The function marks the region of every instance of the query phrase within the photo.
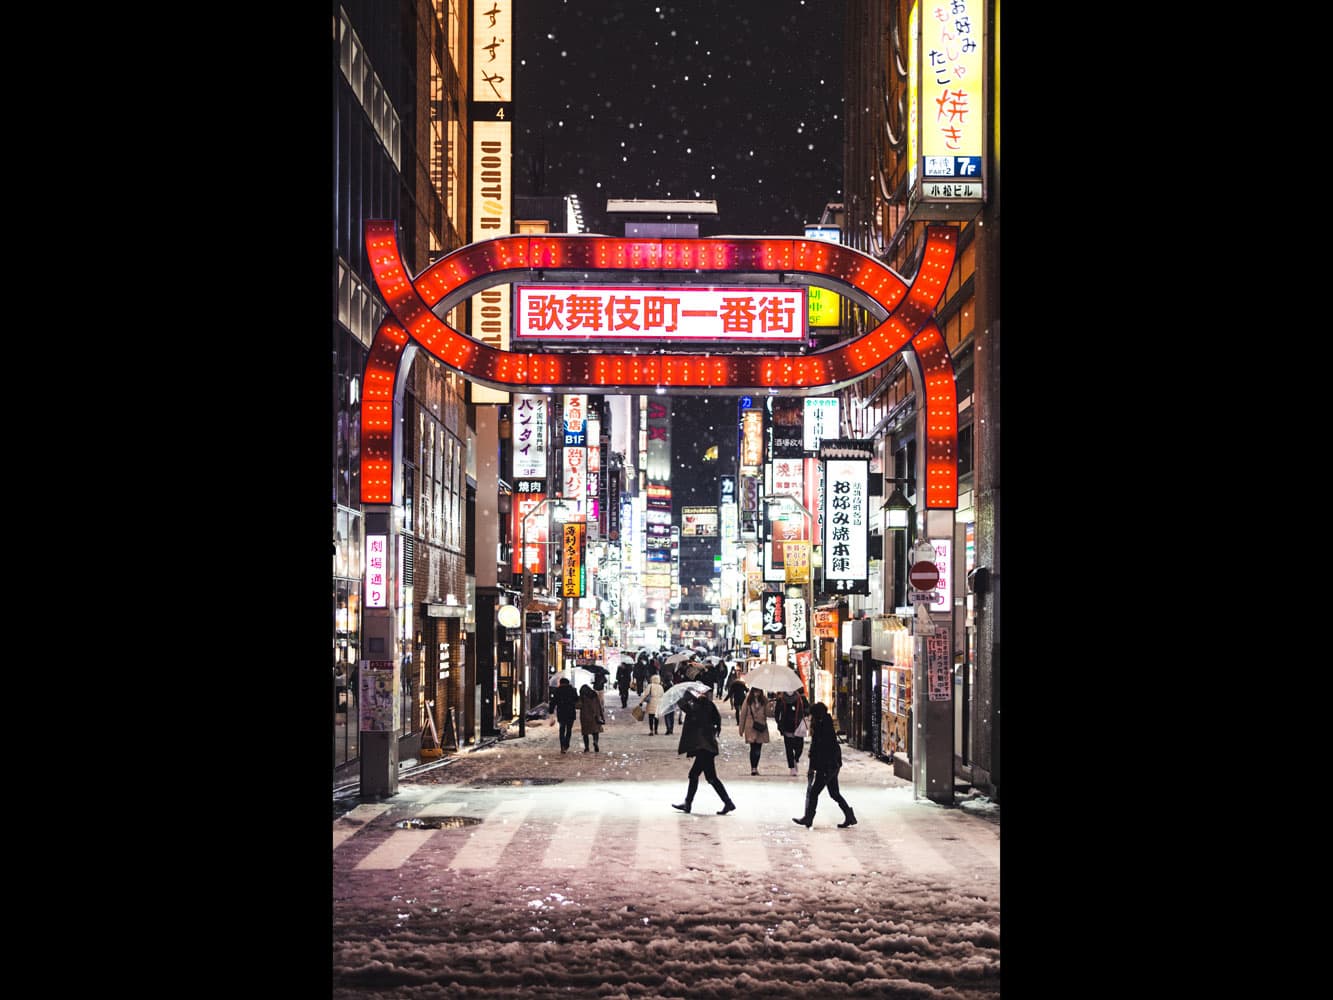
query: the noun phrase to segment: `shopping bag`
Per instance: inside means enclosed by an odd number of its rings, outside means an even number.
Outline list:
[[[643,705],[637,705],[630,711],[636,721],[642,721],[646,715]]]

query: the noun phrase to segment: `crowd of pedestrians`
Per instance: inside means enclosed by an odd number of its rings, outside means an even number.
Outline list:
[[[645,652],[621,662],[614,679],[622,708],[629,708],[631,688],[637,696],[633,711],[637,720],[646,721],[648,735],[673,735],[678,712],[682,718],[677,753],[691,759],[684,802],[672,804],[678,810],[691,813],[700,777],[713,788],[723,806],[717,813],[722,816],[738,808],[715,770],[723,721],[713,697],[725,698],[734,711],[738,734],[747,746],[751,776],[759,776],[764,744],[771,742],[770,720],[782,738],[787,773],[797,777],[802,756],[808,761],[803,813],[792,821],[808,828],[813,825],[820,794],[825,791],[844,813],[840,829],[857,824],[855,813],[841,793],[838,781],[842,755],[828,707],[823,702],[809,703],[804,690],[769,693],[746,684],[725,661],[671,663],[668,656]],[[561,754],[569,752],[576,716],[580,724],[584,752],[600,753],[600,737],[606,724],[604,688],[610,672],[598,666],[593,685],[584,684],[576,691],[567,676],[551,689],[549,709],[558,724]],[[666,692],[687,680],[698,683],[685,694],[669,700]]]

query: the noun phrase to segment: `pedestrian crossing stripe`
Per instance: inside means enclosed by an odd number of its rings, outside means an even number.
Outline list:
[[[470,829],[467,840],[447,867],[456,869],[488,869],[498,867],[499,859],[520,828],[535,803],[531,798],[513,801],[503,802],[492,811],[481,826]]]
[[[388,810],[390,806],[382,804],[359,804],[347,813],[335,820],[333,831],[333,849],[335,850],[350,837],[364,828],[372,820]]]
[[[836,812],[810,831],[774,814],[773,808],[718,817],[712,808],[689,814],[675,812],[655,800],[638,802],[634,807],[634,869],[662,873],[679,872],[695,861],[701,842],[694,834],[708,832],[708,867],[739,871],[763,871],[796,864],[827,874],[852,874],[870,870],[919,874],[944,873],[971,866],[999,867],[999,841],[990,827],[972,822],[917,825],[899,818],[880,818],[868,827],[865,815],[856,828],[836,829]],[[584,868],[592,862],[594,846],[608,825],[619,829],[624,818],[608,812],[604,803],[579,802],[568,807],[553,825],[539,823],[548,842],[540,865],[542,869]],[[478,825],[470,828],[447,867],[458,870],[488,870],[503,867],[502,855],[526,825],[535,803],[531,798],[504,802],[489,811]],[[401,867],[442,830],[394,829],[354,865],[355,870],[387,870]],[[369,824],[388,810],[388,805],[363,805],[335,821],[334,850],[363,830],[371,836],[385,828]],[[435,799],[415,810],[416,819],[455,816],[468,804],[457,799]],[[448,832],[445,844],[455,843],[460,835]],[[940,839],[947,828],[950,840]]]

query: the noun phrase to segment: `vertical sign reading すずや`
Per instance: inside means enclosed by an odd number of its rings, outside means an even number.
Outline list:
[[[509,116],[512,98],[512,0],[490,0],[473,4],[471,60],[472,66],[471,98],[473,103],[472,140],[472,242],[506,236],[510,234],[512,213],[511,167],[512,124]],[[485,289],[471,297],[471,331],[472,337],[500,350],[508,350],[510,321],[510,286],[506,284]],[[473,403],[501,403],[509,401],[509,392],[492,389],[473,382],[471,389]]]

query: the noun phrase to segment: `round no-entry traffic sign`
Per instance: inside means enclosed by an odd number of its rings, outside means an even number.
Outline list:
[[[928,591],[935,587],[939,580],[939,572],[937,566],[932,562],[921,561],[912,565],[909,572],[909,579],[912,586],[917,590]]]

